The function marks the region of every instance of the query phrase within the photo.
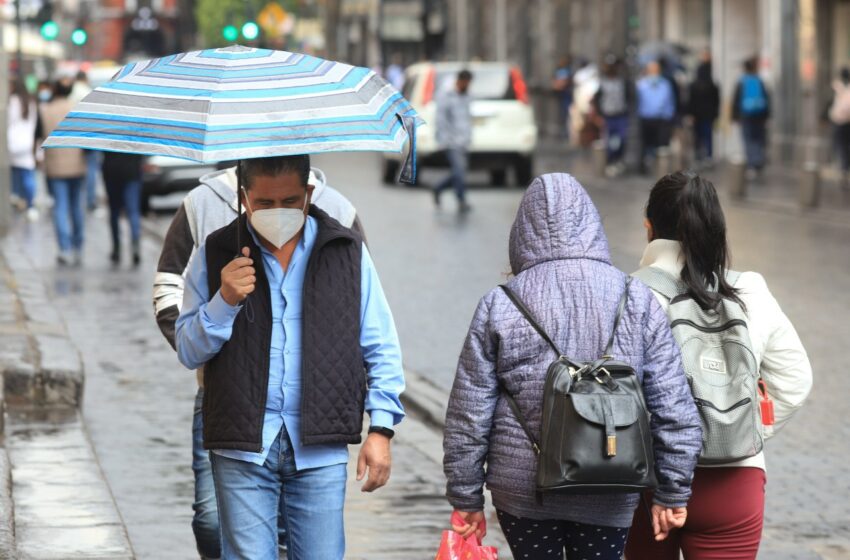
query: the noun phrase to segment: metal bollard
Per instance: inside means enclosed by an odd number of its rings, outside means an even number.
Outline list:
[[[592,154],[594,170],[597,176],[601,177],[605,176],[605,171],[607,164],[607,146],[605,140],[595,140],[592,145]]]
[[[745,198],[747,193],[746,162],[740,159],[729,160],[728,173],[729,192],[732,196],[740,199]]]
[[[666,147],[657,148],[656,154],[655,171],[656,178],[660,178],[672,172],[672,153],[670,149]]]
[[[810,161],[804,164],[799,190],[799,203],[805,208],[814,208],[818,206],[820,199],[820,166],[815,162]]]

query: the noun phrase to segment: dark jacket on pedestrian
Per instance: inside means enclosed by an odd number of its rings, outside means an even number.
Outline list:
[[[500,390],[502,384],[515,398],[538,439],[546,369],[557,357],[500,289],[493,289],[480,300],[460,357],[447,412],[444,442],[444,461],[448,500],[457,510],[472,511],[483,509],[485,481],[497,508],[517,517],[540,519],[561,519],[595,525],[629,527],[638,499],[638,494],[578,495],[546,494],[541,505],[535,501],[536,456],[528,439]],[[510,261],[514,278],[508,283],[565,353],[577,361],[596,359],[604,352],[627,276],[611,264],[607,241],[599,216],[588,195],[573,177],[563,173],[538,176],[525,193],[510,235]],[[658,485],[654,500],[668,507],[685,506],[690,495],[691,480],[701,446],[700,420],[683,370],[680,352],[670,331],[667,317],[650,290],[638,282],[632,282],[625,312],[618,328],[613,358],[632,364],[642,385],[651,419]]]
[[[720,111],[720,92],[718,87],[712,77],[712,67],[710,63],[704,62],[697,68],[696,78],[690,85],[689,91],[688,114],[700,121],[714,121],[718,118]]]
[[[144,156],[136,154],[116,152],[104,152],[101,166],[104,182],[112,184],[126,184],[135,181],[142,181],[142,165],[144,160]]]
[[[610,118],[623,116],[627,116],[634,101],[634,91],[629,80],[624,77],[618,76],[602,76],[599,81],[599,88],[593,99],[593,104],[599,114],[606,118]]]
[[[732,118],[737,121],[743,118],[756,119],[762,119],[766,120],[770,117],[772,109],[771,104],[771,97],[769,91],[761,78],[754,74],[744,74],[737,84],[733,97],[732,110]],[[744,102],[746,85],[748,82],[754,84],[759,83],[764,100],[764,108],[754,113],[749,113],[742,108]]]

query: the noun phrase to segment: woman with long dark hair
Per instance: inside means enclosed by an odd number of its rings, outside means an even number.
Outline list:
[[[775,434],[804,402],[812,386],[812,372],[806,353],[794,328],[770,292],[762,276],[754,272],[737,273],[730,271],[725,218],[713,184],[693,172],[678,172],[662,177],[652,189],[646,209],[646,226],[649,241],[636,276],[643,279],[666,275],[681,294],[672,299],[672,306],[691,299],[694,309],[709,317],[729,308],[738,310],[745,318],[754,369],[766,386],[767,395],[773,402],[772,426],[767,412],[754,408],[754,424],[765,438]],[[673,531],[664,542],[654,540],[646,513],[641,507],[636,511],[626,550],[627,559],[678,560],[681,550],[687,560],[728,559],[756,559],[763,523],[765,488],[765,457],[758,444],[740,460],[710,463],[705,460],[712,431],[706,428],[706,405],[697,399],[704,425],[703,453],[694,476],[693,493],[688,505],[688,517],[683,527]],[[683,347],[684,361],[694,392],[701,375],[730,379],[738,371],[733,367],[738,355],[724,354],[689,361],[689,350]],[[671,297],[652,283],[657,300],[671,314]],[[720,327],[705,330],[716,333]]]
[[[26,211],[28,219],[33,220],[38,219],[38,212],[34,204],[36,190],[35,163],[35,133],[37,121],[37,114],[35,102],[23,82],[19,80],[15,80],[12,85],[7,110],[7,142],[10,161],[13,194],[18,197]]]

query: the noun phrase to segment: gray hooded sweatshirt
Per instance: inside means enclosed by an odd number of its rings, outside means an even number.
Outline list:
[[[534,434],[539,438],[544,380],[548,365],[558,357],[497,287],[482,298],[475,313],[459,361],[448,407],[444,440],[444,468],[447,479],[447,498],[455,509],[474,512],[483,508],[485,480],[496,507],[515,516],[536,519],[558,519],[603,526],[630,527],[638,494],[577,495],[547,494],[540,505],[535,500],[536,457],[529,441],[498,388],[501,383],[514,395]],[[514,278],[508,282],[563,352],[578,362],[600,357],[613,327],[615,313],[627,276],[611,264],[607,241],[597,211],[584,189],[568,174],[553,174],[535,178],[522,200],[510,236],[510,261]],[[630,287],[627,306],[616,335],[613,356],[633,366],[642,385],[651,418],[658,484],[654,502],[670,507],[686,506],[701,441],[700,421],[683,370],[680,353],[669,328],[667,317],[648,288],[636,281]]]

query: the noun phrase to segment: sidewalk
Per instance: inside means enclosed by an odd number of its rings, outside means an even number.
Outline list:
[[[9,241],[26,251],[39,275],[48,283],[56,313],[67,322],[71,340],[82,354],[86,372],[83,417],[100,465],[116,502],[136,558],[165,559],[196,558],[191,527],[193,489],[191,468],[191,421],[193,398],[196,390],[194,374],[182,368],[154,322],[150,291],[161,239],[148,234],[143,240],[143,265],[135,271],[126,264],[115,270],[108,265],[109,232],[105,219],[88,216],[84,262],[82,269],[59,269],[54,266],[55,251],[51,225],[45,220],[28,228],[28,233],[16,228]],[[357,449],[352,447],[346,514],[348,550],[346,558],[366,560],[432,559],[438,546],[441,530],[445,528],[451,511],[444,497],[441,437],[412,415],[401,425],[393,445],[393,474],[389,486],[372,494],[363,494],[353,472]],[[502,544],[494,516],[488,543]]]

